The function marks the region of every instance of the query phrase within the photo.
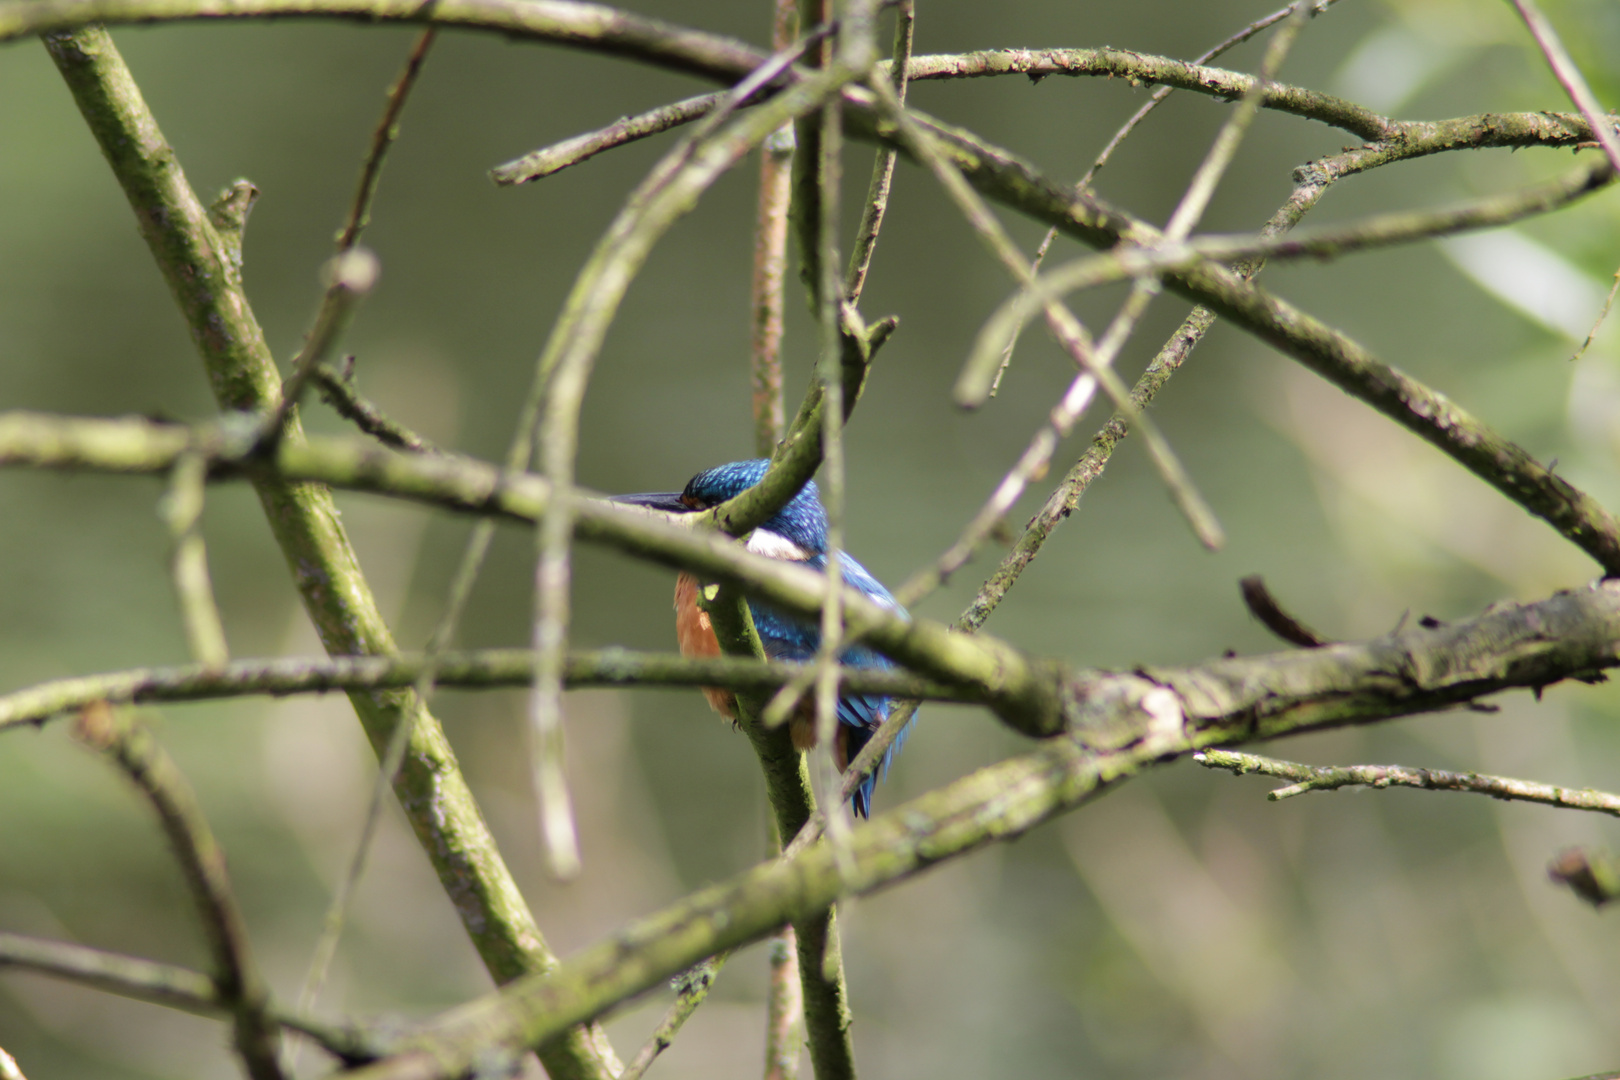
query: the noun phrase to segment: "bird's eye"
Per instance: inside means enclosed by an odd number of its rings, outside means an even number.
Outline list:
[[[683,493],[679,499],[682,504],[693,510],[699,510],[704,508],[704,504],[702,500],[695,496],[689,493]]]

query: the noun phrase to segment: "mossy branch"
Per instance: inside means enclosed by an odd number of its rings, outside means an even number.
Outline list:
[[[0,967],[40,973],[121,996],[204,1016],[229,1015],[233,1007],[208,975],[192,969],[75,944],[0,931]],[[266,1010],[268,1020],[286,1030],[305,1035],[341,1061],[356,1063],[380,1057],[379,1050],[362,1033],[281,1014],[272,1007]]]
[[[186,451],[208,454],[218,477],[258,473],[392,495],[456,510],[523,521],[536,521],[547,505],[550,489],[543,479],[451,455],[403,455],[357,439],[310,438],[299,444],[281,443],[273,461],[252,457],[250,444],[214,428],[211,439],[188,428],[129,418],[114,420],[69,419],[20,412],[0,414],[0,466],[16,464],[135,473],[166,471],[177,455]],[[990,636],[962,636],[929,619],[905,619],[847,587],[842,599],[850,620],[864,626],[867,641],[901,664],[988,704],[1014,729],[1037,736],[1055,733],[1062,727],[1055,667]],[[577,498],[574,527],[582,538],[667,566],[691,570],[711,580],[741,584],[751,595],[803,615],[818,615],[826,592],[823,576],[801,566],[759,556],[722,537],[631,508],[595,499]]]
[[[225,856],[189,783],[174,762],[144,727],[113,711],[104,701],[85,707],[74,728],[74,737],[114,762],[151,806],[182,870],[212,956],[214,971],[212,979],[218,998],[233,1020],[233,1045],[252,1080],[283,1080],[284,1074],[278,1059],[279,1027],[270,1017],[269,990],[255,961],[242,913],[230,884]]]
[[[299,657],[235,661],[219,667],[203,664],[142,668],[55,680],[0,695],[0,729],[39,724],[99,701],[115,704],[216,700],[247,696],[277,696],[404,688],[415,685],[426,668],[434,667],[436,685],[466,689],[495,689],[530,685],[533,673],[532,652],[522,649],[492,649],[430,656],[422,654],[375,657]],[[568,652],[563,672],[569,688],[660,686],[721,686],[764,695],[793,680],[802,670],[799,665],[734,657],[695,658],[609,649]],[[901,671],[845,668],[839,671],[840,686],[848,692],[918,697],[928,700],[963,700],[959,693]]]
[[[1426,711],[1512,687],[1537,689],[1564,678],[1588,679],[1620,664],[1620,582],[1603,582],[1533,604],[1498,607],[1474,619],[1353,644],[1130,673],[1071,672],[1066,695],[1074,732],[954,782],[875,818],[850,838],[850,870],[841,870],[829,844],[818,844],[709,888],[626,928],[572,958],[551,975],[534,977],[445,1014],[402,1043],[400,1055],[355,1072],[356,1080],[449,1079],[491,1046],[530,1046],[565,1026],[595,1015],[716,951],[761,938],[783,921],[823,910],[841,898],[882,888],[992,842],[1011,839],[1084,802],[1123,778],[1211,745],[1227,745]]]
[[[223,408],[269,414],[281,404],[279,374],[225,243],[192,189],[108,34],[99,28],[52,36],[46,44],[136,215],[142,233],[189,326],[217,399]],[[555,962],[490,834],[440,726],[409,691],[357,691],[350,696],[370,740],[380,755],[397,725],[414,716],[412,737],[394,787],[418,838],[485,963],[498,982],[549,967]],[[256,490],[310,617],[330,654],[391,655],[397,651],[350,545],[327,489],[265,474],[256,478]],[[608,1080],[617,1065],[596,1035],[578,1032],[566,1034],[540,1054],[555,1079]],[[278,453],[300,446],[301,430],[294,414],[277,442]],[[0,20],[24,14],[8,7]]]

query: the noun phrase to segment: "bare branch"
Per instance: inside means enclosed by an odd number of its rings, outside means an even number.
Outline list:
[[[1162,84],[1112,137],[1077,183],[1076,188],[1088,188],[1093,178],[1107,163],[1119,146],[1177,87]],[[1197,57],[1192,63],[1201,65],[1205,64],[1288,17],[1295,8],[1291,3],[1255,21]],[[1310,18],[1320,14],[1337,0],[1321,0],[1310,5],[1308,12]],[[1043,242],[1034,261],[1038,265],[1056,234],[1056,230],[1050,230]]]
[[[769,981],[767,995],[767,1023],[764,1080],[796,1080],[802,1044],[803,1003],[802,986],[798,971],[796,935],[792,926],[787,924],[771,939],[769,947]]]
[[[1551,24],[1532,0],[1511,0],[1546,59],[1551,70],[1588,123],[1613,168],[1620,172],[1620,135],[1616,134],[1614,118],[1606,114]]]
[[[238,660],[217,668],[201,665],[143,668],[56,680],[0,695],[0,730],[43,722],[101,700],[111,703],[189,702],[249,696],[278,696],[411,687],[431,667],[438,685],[475,690],[527,686],[532,680],[532,655],[527,649],[489,649],[466,652],[375,657],[294,657],[265,660]],[[724,657],[708,659],[611,649],[568,653],[564,675],[569,688],[656,686],[720,686],[756,692],[769,691],[795,678],[803,668],[791,663]],[[929,700],[967,700],[960,693],[900,671],[839,668],[839,685],[847,692],[919,697]]]
[[[1211,749],[1194,754],[1193,760],[1206,767],[1231,771],[1238,775],[1253,773],[1293,781],[1291,785],[1268,792],[1269,801],[1279,801],[1310,791],[1327,791],[1356,786],[1385,788],[1393,786],[1484,794],[1505,801],[1523,801],[1570,809],[1588,810],[1620,817],[1620,796],[1591,789],[1572,789],[1506,777],[1470,772],[1466,773],[1388,765],[1314,766],[1250,754]]]
[[[172,535],[171,572],[191,657],[206,667],[218,667],[228,662],[229,655],[221,617],[214,597],[201,525],[207,464],[199,455],[183,455],[171,472],[170,486],[159,507]]]
[[[1532,605],[1498,607],[1473,620],[1347,645],[1128,674],[1077,674],[1070,685],[1072,734],[1046,741],[1030,754],[1000,762],[875,818],[851,837],[852,874],[840,870],[828,845],[813,845],[781,861],[772,861],[637,922],[571,958],[549,974],[532,978],[446,1014],[403,1042],[401,1054],[354,1073],[356,1080],[451,1078],[491,1046],[530,1046],[717,951],[765,936],[783,921],[824,909],[839,899],[884,887],[991,842],[1014,838],[1143,769],[1209,746],[1274,737],[1436,708],[1514,685],[1536,687],[1551,678],[1588,677],[1598,668],[1620,666],[1620,582],[1603,582]]]
[[[419,453],[438,453],[439,449],[430,442],[388,416],[375,404],[360,394],[353,373],[353,358],[349,357],[341,371],[325,364],[317,366],[312,373],[312,378],[323,399],[341,415],[352,422],[361,430],[387,445],[399,449]]]
[[[1316,647],[1331,643],[1289,614],[1272,595],[1259,575],[1242,578],[1239,585],[1246,605],[1252,614],[1275,635],[1290,643],[1304,647]]]
[[[388,92],[386,107],[374,132],[358,183],[355,197],[348,216],[336,239],[339,253],[355,247],[370,218],[370,210],[379,184],[383,162],[398,134],[399,118],[437,34],[437,28],[430,26],[419,35],[398,78]]]
[[[702,962],[674,979],[676,999],[649,1040],[619,1075],[618,1080],[640,1080],[659,1054],[669,1047],[688,1018],[707,997],[711,986],[728,959],[729,953],[721,953]]]
[[[853,244],[844,284],[847,302],[857,305],[862,294],[888,203],[897,151],[880,147],[877,152],[859,227]],[[903,104],[906,96],[907,81],[906,74],[914,36],[915,8],[913,0],[899,0],[896,10],[896,24],[892,58],[889,65],[896,98]]]
[[[222,234],[196,196],[109,36],[99,28],[51,37],[46,44],[132,207],[148,244],[186,320],[219,404],[225,409],[267,413],[281,400],[279,374],[240,281],[239,231]],[[555,962],[486,826],[439,724],[410,692],[352,693],[351,700],[376,753],[385,756],[392,733],[404,723],[408,743],[395,789],[414,830],[487,967],[499,982]],[[273,533],[286,556],[296,586],[329,654],[388,655],[398,651],[342,527],[329,491],[264,475],[255,486]],[[555,1080],[611,1080],[605,1041],[574,1031],[539,1053]],[[245,182],[229,189],[218,208],[237,210],[230,216],[238,231],[253,191]],[[43,8],[0,10],[0,27],[13,18],[61,18],[63,10],[51,1]],[[298,448],[302,435],[296,417],[290,417],[276,452]]]
[[[106,756],[121,769],[155,811],[183,872],[207,939],[215,967],[213,983],[234,1021],[234,1045],[253,1080],[283,1080],[278,1058],[276,1024],[269,1018],[269,993],[253,959],[249,938],[226,871],[225,860],[192,790],[179,769],[145,729],[118,715],[104,702],[85,707],[75,727],[75,737]]]
[[[0,931],[0,968],[13,968],[49,975],[125,997],[207,1016],[229,1015],[233,1007],[209,976],[187,968],[68,943]],[[308,1020],[280,1015],[272,1007],[267,1013],[269,1020],[285,1029],[308,1036],[329,1053],[349,1063],[369,1060],[379,1055],[376,1047],[370,1046],[359,1032],[334,1029]]]
[[[611,125],[535,150],[521,157],[492,168],[489,175],[496,184],[506,186],[523,184],[554,174],[611,149],[647,138],[706,116],[722,103],[728,95],[723,91],[695,96],[633,116],[623,117]]]
[[[907,72],[912,81],[1019,75],[1037,79],[1051,75],[1117,77],[1160,84],[1228,100],[1239,100],[1258,84],[1257,77],[1167,58],[1105,47],[1093,49],[1021,49],[989,50],[956,55],[914,57]],[[1336,126],[1369,141],[1387,138],[1400,126],[1392,120],[1348,101],[1314,91],[1282,84],[1272,84],[1266,89],[1263,106]]]
[[[759,185],[754,236],[754,251],[750,289],[750,376],[755,453],[768,458],[787,434],[780,352],[784,329],[787,246],[792,182],[793,126],[785,125],[761,143]],[[795,0],[772,0],[772,50],[785,50],[797,36],[798,14]]]

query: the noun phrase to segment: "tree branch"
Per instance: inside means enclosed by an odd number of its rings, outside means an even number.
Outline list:
[[[1238,272],[1209,260],[1166,274],[1166,285],[1187,298],[1211,308],[1438,447],[1526,509],[1545,520],[1611,572],[1620,573],[1620,524],[1600,505],[1444,396],[1377,358],[1352,339],[1244,279]],[[1094,197],[1061,191],[1023,161],[962,131],[926,121],[936,138],[973,185],[989,196],[1055,225],[1094,247],[1107,248],[1123,243],[1151,249],[1161,242],[1159,231]],[[881,124],[864,132],[886,142],[898,136],[892,128]],[[847,115],[862,123],[867,115],[852,108]],[[1482,138],[1496,129],[1486,124],[1478,130]]]
[[[1588,123],[1608,159],[1616,170],[1620,172],[1620,136],[1616,135],[1614,118],[1607,115],[1549,21],[1532,0],[1511,0],[1547,61],[1552,72]]]
[[[721,953],[700,963],[673,980],[676,991],[676,999],[651,1037],[620,1074],[617,1080],[640,1080],[659,1054],[669,1047],[688,1018],[707,997],[713,982],[726,962],[729,954]]]
[[[971,78],[1004,75],[1023,75],[1037,80],[1050,75],[1115,77],[1164,85],[1227,100],[1239,100],[1261,81],[1254,76],[1163,57],[1104,47],[1092,49],[1017,49],[989,50],[956,55],[914,57],[907,71],[912,81]],[[1262,106],[1336,126],[1371,142],[1394,134],[1399,126],[1388,118],[1349,101],[1299,87],[1273,83],[1267,86]]]
[[[356,425],[359,429],[391,447],[417,453],[439,453],[439,449],[430,442],[388,416],[375,404],[360,394],[353,375],[352,356],[341,371],[325,364],[317,366],[312,373],[312,378],[323,398],[336,412]]]
[[[841,871],[828,844],[820,844],[707,888],[577,954],[549,976],[533,977],[444,1015],[404,1041],[400,1055],[356,1072],[356,1080],[451,1078],[488,1046],[525,1046],[592,1015],[717,951],[762,937],[783,921],[824,909],[842,897],[879,889],[991,842],[1012,839],[1143,769],[1215,744],[1225,745],[1426,711],[1513,686],[1534,688],[1620,665],[1620,582],[1604,582],[1529,605],[1499,607],[1471,620],[1360,643],[1127,674],[1074,673],[1067,688],[1072,734],[1044,742],[1034,752],[998,763],[877,817],[851,837],[851,871]]]
[[[79,945],[0,931],[0,968],[13,968],[48,975],[125,997],[206,1016],[228,1015],[233,1008],[210,977],[196,970]],[[267,1009],[267,1019],[285,1029],[307,1036],[332,1055],[351,1064],[379,1057],[379,1050],[356,1031],[334,1029],[305,1019],[281,1015],[272,1007]]]
[[[363,165],[351,209],[337,238],[337,249],[341,252],[354,247],[370,220],[370,210],[379,184],[383,162],[398,134],[398,124],[402,111],[437,35],[437,28],[430,26],[419,35],[398,78],[388,92],[386,107],[373,133],[371,143]]]
[[[1588,810],[1620,817],[1620,796],[1592,789],[1572,789],[1488,774],[1454,772],[1393,765],[1312,766],[1250,754],[1212,749],[1196,753],[1192,759],[1207,768],[1228,770],[1239,776],[1251,773],[1293,781],[1291,785],[1268,792],[1267,800],[1278,801],[1310,791],[1329,791],[1352,786],[1364,786],[1382,789],[1393,786],[1484,794],[1505,801],[1523,801],[1564,808]]]
[[[269,1015],[269,991],[253,959],[250,941],[226,871],[225,859],[190,786],[175,764],[144,728],[116,714],[106,703],[95,703],[82,710],[74,731],[75,737],[116,764],[153,808],[182,869],[212,954],[215,971],[212,980],[222,1003],[233,1019],[234,1046],[253,1080],[284,1080],[278,1056],[278,1028]]]
[[[187,449],[208,453],[222,475],[263,473],[284,480],[310,480],[432,503],[446,508],[534,522],[547,506],[551,488],[537,476],[513,473],[453,455],[402,455],[360,440],[316,438],[279,446],[273,463],[252,457],[250,443],[216,430],[211,441],[183,427],[132,419],[106,420],[64,419],[17,412],[0,414],[0,463],[122,472],[160,472]],[[1052,734],[1061,729],[1054,662],[1035,659],[988,635],[959,635],[931,620],[902,618],[851,588],[842,597],[851,621],[860,623],[869,642],[899,663],[987,702],[1012,727],[1029,735]],[[801,566],[753,554],[725,538],[655,515],[604,501],[580,498],[575,505],[575,527],[583,538],[667,566],[691,570],[710,580],[744,585],[750,595],[803,615],[818,616],[825,593],[824,576]]]
[[[37,724],[100,701],[116,704],[199,701],[262,695],[274,696],[411,687],[432,666],[438,685],[474,689],[528,686],[532,682],[533,654],[527,649],[490,649],[460,653],[399,655],[384,657],[318,657],[236,661],[220,667],[198,664],[133,669],[50,681],[0,696],[0,729]],[[803,670],[799,664],[728,657],[706,659],[611,649],[567,653],[564,671],[568,687],[717,686],[764,694],[793,680]],[[960,693],[902,671],[840,668],[838,678],[843,691],[954,701],[965,700]]]
[[[98,29],[53,37],[47,45],[134,210],[146,241],[181,309],[206,368],[216,398],[224,408],[267,413],[280,402],[280,378],[225,245],[196,196],[107,33]],[[394,782],[405,813],[489,971],[499,981],[550,967],[555,961],[499,853],[439,725],[411,692],[353,693],[351,699],[375,751],[381,756],[396,725],[414,721],[404,765]],[[328,653],[390,655],[397,651],[338,518],[330,493],[317,486],[260,476],[255,488],[307,609]],[[574,1032],[540,1053],[554,1080],[609,1080],[611,1052],[595,1033]],[[65,10],[65,8],[0,9],[0,27]],[[277,452],[298,448],[302,430],[292,416]]]

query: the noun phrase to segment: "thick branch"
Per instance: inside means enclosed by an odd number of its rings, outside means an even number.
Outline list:
[[[1534,687],[1620,665],[1620,583],[1601,583],[1535,604],[1499,608],[1473,620],[1356,644],[1131,674],[1075,673],[1068,689],[1075,734],[1047,741],[1032,753],[994,765],[878,817],[851,837],[849,869],[841,871],[828,844],[813,845],[791,858],[768,863],[648,917],[570,959],[551,975],[534,977],[446,1014],[406,1044],[404,1053],[354,1074],[367,1080],[424,1080],[453,1077],[489,1046],[526,1046],[604,1010],[714,952],[762,937],[782,922],[824,909],[841,897],[878,889],[991,842],[1014,838],[1151,764],[1166,762],[1206,745],[1234,743],[1404,715],[1514,686]]]
[[[1168,287],[1226,317],[1435,445],[1582,548],[1609,572],[1620,573],[1620,525],[1602,506],[1441,394],[1372,355],[1358,343],[1297,308],[1244,280],[1240,273],[1208,259],[1164,276]],[[1122,243],[1148,248],[1158,247],[1162,237],[1153,227],[1089,195],[1061,190],[1023,161],[960,130],[930,122],[933,132],[972,184],[989,196],[1055,225],[1094,247],[1109,248]],[[865,134],[888,143],[899,136],[888,124],[880,124]],[[851,109],[852,119],[870,115]]]
[[[388,494],[469,512],[534,522],[545,510],[551,489],[542,479],[451,455],[402,455],[360,440],[318,438],[278,446],[273,464],[247,456],[252,446],[215,432],[212,440],[185,427],[135,419],[105,420],[66,419],[21,412],[0,414],[0,463],[127,472],[163,472],[183,452],[205,453],[226,474],[245,471]],[[985,701],[1012,727],[1029,735],[1053,734],[1061,728],[1055,668],[987,635],[963,636],[931,620],[902,618],[851,588],[842,597],[850,619],[868,627],[866,640],[900,663]],[[575,527],[581,537],[665,565],[694,571],[711,580],[740,584],[752,595],[806,616],[819,614],[825,594],[824,576],[800,566],[756,555],[721,537],[629,507],[581,497],[575,504]]]
[[[97,28],[51,38],[48,47],[136,215],[141,231],[183,314],[205,366],[216,399],[224,407],[270,414],[281,402],[279,373],[241,285],[240,264],[197,198],[107,33]],[[488,969],[498,982],[550,967],[554,960],[490,834],[440,726],[408,690],[351,694],[351,699],[373,746],[381,755],[398,723],[412,722],[410,742],[394,786],[412,826]],[[329,491],[262,475],[255,487],[312,621],[329,653],[387,655],[398,651],[343,530]],[[554,1078],[606,1079],[617,1066],[598,1033],[573,1032],[540,1054]],[[0,8],[0,27],[17,18],[40,17],[45,8]],[[295,414],[277,444],[280,451],[298,447],[301,433]]]

